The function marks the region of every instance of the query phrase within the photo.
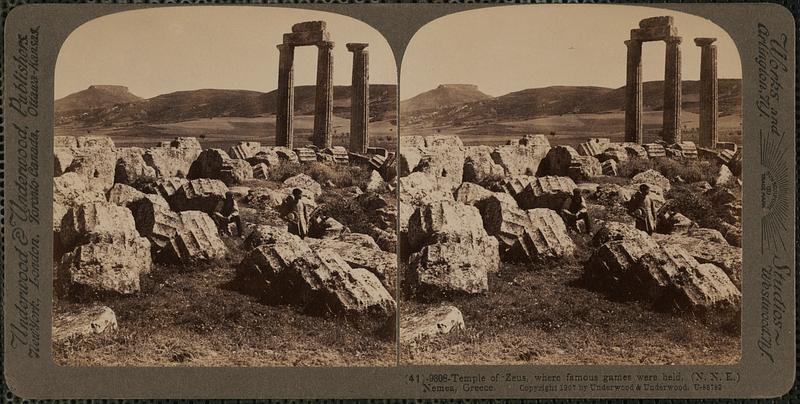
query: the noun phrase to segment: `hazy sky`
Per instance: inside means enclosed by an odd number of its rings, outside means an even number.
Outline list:
[[[679,34],[682,38],[682,79],[699,80],[700,48],[694,44],[694,37],[717,37],[718,78],[741,78],[741,64],[736,46],[726,32],[706,19],[668,10],[634,6],[604,5],[523,5],[489,8],[463,12],[438,19],[423,27],[412,39],[402,60],[401,73],[401,99],[407,99],[442,84],[453,83],[477,84],[483,92],[496,96],[523,89],[560,85],[587,85],[617,88],[625,85],[627,49],[624,42],[642,18],[666,15],[673,16]],[[663,41],[645,43],[643,47],[643,76],[645,81],[664,79],[665,45]]]
[[[278,52],[276,45],[282,42],[282,34],[290,31],[294,23],[312,20],[325,20],[334,43],[334,85],[350,85],[353,53],[347,51],[345,44],[349,42],[365,42],[370,44],[370,82],[376,84],[396,84],[396,62],[387,42],[380,33],[363,22],[336,14],[316,11],[271,7],[221,6],[156,8],[118,13],[92,20],[76,29],[68,38],[60,52],[56,67],[55,92],[56,99],[97,84],[126,85],[132,93],[145,98],[176,91],[206,88],[270,91],[277,87]],[[315,84],[317,47],[299,47],[295,53],[295,85]]]

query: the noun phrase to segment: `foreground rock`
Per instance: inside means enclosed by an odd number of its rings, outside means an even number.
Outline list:
[[[56,314],[53,319],[53,331],[52,338],[54,342],[59,343],[80,336],[89,336],[93,335],[114,332],[118,327],[117,320],[114,311],[107,306],[95,305],[83,307],[67,312]]]
[[[106,198],[102,190],[98,190],[90,188],[86,178],[76,173],[67,173],[53,179],[53,228],[54,232],[58,233],[63,219],[71,207],[93,202],[105,202]]]
[[[684,249],[701,264],[712,264],[723,270],[737,288],[741,291],[742,263],[742,253],[741,248],[729,245],[719,232],[709,229],[690,229],[686,234],[665,235],[659,234],[654,235],[655,240],[661,245],[677,245]]]
[[[63,219],[60,232],[61,246],[66,249],[71,249],[80,244],[110,239],[127,240],[139,237],[133,217],[130,211],[124,207],[108,202],[92,202],[74,207],[69,210]]]
[[[421,313],[412,313],[404,314],[401,320],[400,339],[402,344],[410,344],[423,337],[431,337],[442,334],[447,334],[455,330],[461,330],[465,328],[463,314],[454,306],[444,305],[428,309]]]
[[[525,262],[535,262],[568,256],[573,254],[576,245],[569,236],[567,229],[561,217],[554,211],[550,209],[532,209],[526,211],[528,220],[523,232],[510,250],[509,255],[517,260]]]
[[[209,261],[223,258],[227,252],[227,248],[219,237],[218,230],[213,220],[210,216],[203,212],[197,211],[185,211],[180,213],[180,220],[181,226],[176,229],[176,233],[172,240],[167,246],[165,253],[165,261],[173,263],[194,263],[200,261]]]
[[[644,233],[629,232],[629,236],[616,236],[622,238],[607,242],[596,250],[585,267],[585,280],[590,287],[601,290],[618,297],[645,300],[661,307],[676,307],[687,310],[739,310],[740,292],[723,271],[712,264],[700,264],[685,250],[679,246],[668,244],[660,245]]]
[[[124,295],[136,293],[140,290],[140,275],[150,271],[151,263],[150,243],[146,238],[142,237],[131,238],[118,237],[91,242],[78,246],[71,252],[64,254],[60,265],[59,278],[66,286],[70,293],[80,293],[84,291],[96,294],[120,294]]]
[[[303,243],[290,243],[281,241],[271,245],[263,245],[250,252],[241,263],[237,272],[237,278],[241,281],[248,281],[252,288],[254,278],[258,294],[275,303],[286,303],[301,306],[305,311],[317,314],[332,314],[363,318],[385,320],[393,316],[396,306],[394,300],[375,275],[363,268],[352,268],[337,253],[325,248],[311,250]]]
[[[409,282],[417,295],[438,296],[445,296],[455,293],[477,294],[488,291],[488,270],[497,271],[499,264],[499,258],[497,254],[497,241],[492,238],[494,244],[487,240],[465,242],[445,242],[427,245],[419,252],[412,255],[410,261]]]
[[[397,254],[382,251],[371,237],[362,234],[368,241],[354,237],[354,233],[333,238],[325,239],[318,239],[306,238],[306,243],[313,249],[328,249],[336,252],[349,265],[354,268],[363,268],[369,271],[377,277],[385,288],[392,294],[396,288]]]

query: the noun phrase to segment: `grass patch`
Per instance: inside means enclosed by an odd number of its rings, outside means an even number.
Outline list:
[[[618,166],[618,170],[620,177],[624,177],[631,178],[637,174],[652,169],[657,171],[673,182],[679,177],[688,183],[703,181],[712,183],[719,170],[719,162],[708,160],[679,160],[668,158],[655,158],[653,159],[631,159],[627,161],[620,162]]]
[[[291,177],[302,173],[309,176],[322,185],[329,182],[340,188],[355,186],[363,188],[369,179],[372,169],[356,165],[327,163],[320,162],[304,163],[299,163],[283,162],[279,165],[271,169],[270,174],[271,179],[282,182]]]

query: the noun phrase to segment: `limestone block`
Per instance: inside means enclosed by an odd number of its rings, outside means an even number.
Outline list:
[[[442,294],[459,293],[474,294],[486,292],[488,288],[488,268],[492,265],[467,243],[450,242],[427,245],[419,252],[412,255],[410,261],[410,281],[416,288],[416,293],[423,294]]]
[[[502,166],[494,162],[492,155],[494,148],[487,146],[471,146],[464,148],[466,154],[463,171],[463,181],[468,182],[481,183],[485,181],[502,178],[506,173]]]
[[[169,146],[174,148],[187,149],[192,149],[197,150],[197,154],[203,149],[199,141],[196,137],[178,137],[169,142]]]
[[[65,173],[71,164],[74,158],[74,156],[71,149],[66,147],[55,147],[53,156],[54,158],[54,177],[57,177]]]
[[[569,236],[567,229],[561,217],[554,211],[550,209],[532,209],[527,211],[528,223],[525,227],[522,235],[516,241],[509,254],[518,260],[529,262],[535,262],[550,259],[554,259],[572,255],[576,246]]]
[[[228,155],[232,158],[245,160],[255,156],[261,150],[261,146],[260,142],[239,142],[238,144],[234,145],[229,148]]]
[[[78,205],[68,210],[62,222],[59,235],[63,248],[71,249],[78,245],[100,240],[107,240],[112,238],[120,240],[125,240],[139,237],[132,214],[127,208],[104,201],[102,202],[94,202]]]
[[[576,186],[573,180],[568,177],[549,176],[538,177],[527,186],[516,198],[520,207],[524,209],[543,208],[547,208],[559,211],[563,206],[565,201],[571,197],[572,193]]]
[[[144,161],[155,170],[156,174],[159,178],[172,177],[186,177],[188,174],[192,165],[201,153],[201,149],[185,147],[155,147],[147,150],[143,156]]]
[[[303,190],[303,194],[311,199],[317,199],[322,193],[322,186],[309,176],[301,173],[286,179],[283,183],[284,186],[288,188],[298,188]]]
[[[140,290],[140,274],[149,272],[151,266],[150,245],[147,239],[143,237],[115,238],[101,240],[80,245],[62,257],[61,270],[69,289],[82,289],[97,293],[133,294]]]
[[[52,337],[53,341],[57,343],[81,336],[88,336],[112,332],[118,328],[117,320],[114,311],[107,306],[95,305],[91,305],[71,310],[67,312],[56,312],[53,319],[53,332]]]
[[[180,213],[181,225],[177,230],[173,243],[168,244],[166,253],[170,260],[176,263],[189,263],[223,258],[227,252],[227,248],[220,238],[216,225],[209,215],[200,211],[184,211]]]
[[[176,191],[168,201],[173,210],[178,211],[184,211],[195,210],[204,212],[208,214],[213,214],[224,202],[229,188],[222,181],[214,179],[201,178],[189,181]]]
[[[414,172],[407,176],[401,177],[399,181],[400,187],[400,198],[401,202],[413,205],[418,205],[423,203],[444,200],[453,200],[453,195],[449,189],[450,184],[445,184],[431,174],[420,172]]]
[[[130,207],[130,205],[139,201],[145,197],[144,193],[128,185],[117,183],[109,191],[107,195],[108,202],[121,206]]]
[[[266,163],[258,163],[252,166],[253,175],[253,178],[258,179],[269,179],[269,169]]]
[[[396,305],[395,301],[374,274],[363,268],[352,268],[336,253],[328,249],[321,249],[304,255],[294,260],[289,272],[293,281],[293,289],[297,290],[300,304],[308,311],[320,313],[331,312],[342,315],[385,320],[395,315]]]
[[[114,183],[133,184],[138,181],[144,179],[153,179],[157,176],[155,169],[147,164],[143,157],[145,150],[137,147],[132,147],[128,148],[121,148],[117,149],[117,159],[115,167]]]
[[[464,320],[462,314],[455,306],[445,305],[429,308],[422,312],[416,313],[405,313],[401,316],[400,335],[401,344],[413,344],[416,340],[427,337],[432,337],[442,334],[447,334],[455,330],[460,330],[465,328]]]
[[[502,166],[506,174],[511,176],[522,175],[535,175],[538,171],[540,163],[543,160],[550,148],[548,140],[542,135],[538,135],[528,138],[524,138],[524,142],[521,140],[518,145],[511,145],[501,146],[495,149],[492,153],[492,157],[494,162]]]
[[[306,243],[313,249],[329,249],[336,252],[349,265],[354,268],[363,268],[369,271],[377,277],[385,288],[392,295],[396,288],[397,258],[396,253],[385,252],[380,249],[371,237],[367,236],[372,245],[366,246],[361,242],[364,240],[355,240],[350,236],[356,233],[351,233],[351,235],[342,235],[336,238],[318,239],[307,238]]]
[[[232,186],[230,185],[240,184],[249,179],[253,178],[253,168],[246,160],[230,159],[225,161],[224,161],[218,173],[217,178],[227,185]]]
[[[642,184],[655,185],[659,187],[665,193],[671,189],[671,185],[669,180],[656,170],[650,169],[640,173],[632,177],[632,184]]]

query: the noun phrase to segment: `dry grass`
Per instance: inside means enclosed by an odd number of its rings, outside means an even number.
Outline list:
[[[58,365],[103,366],[163,366],[178,365],[201,366],[384,366],[393,363],[395,356],[394,342],[386,338],[380,328],[364,329],[362,324],[354,324],[340,318],[309,316],[290,306],[271,306],[235,290],[232,282],[235,276],[234,266],[240,261],[240,253],[219,262],[198,267],[154,266],[152,273],[142,277],[143,290],[135,296],[108,298],[101,302],[115,311],[120,328],[114,333],[89,337],[78,337],[53,346],[53,359]],[[75,304],[59,300],[55,304],[55,311],[67,310]],[[238,239],[226,241],[238,245]]]
[[[503,264],[500,271],[489,276],[489,293],[479,296],[452,298],[449,302],[462,311],[466,325],[465,330],[438,337],[423,339],[416,344],[401,346],[401,362],[409,364],[694,364],[709,364],[736,363],[740,357],[740,342],[738,321],[694,318],[690,315],[682,315],[654,311],[644,303],[612,301],[581,286],[582,270],[578,259],[533,267]],[[402,313],[423,309],[427,304],[403,300]]]
[[[103,296],[97,302],[111,308],[117,316],[119,330],[113,333],[88,337],[78,337],[53,345],[53,359],[58,365],[81,366],[378,366],[394,365],[397,351],[392,336],[388,336],[384,324],[374,324],[324,314],[320,316],[306,314],[299,308],[283,305],[269,305],[255,297],[242,293],[234,282],[236,265],[243,259],[242,238],[222,237],[230,253],[224,260],[198,265],[154,265],[150,274],[141,276],[142,291],[131,297]],[[242,209],[243,221],[251,223],[286,226],[276,211],[264,206],[257,209]],[[56,297],[53,308],[56,313],[84,304],[73,299],[67,301]],[[364,221],[363,211],[353,211],[341,221],[357,231],[359,218]],[[252,180],[243,185],[253,188],[279,188],[281,184],[275,181]],[[335,189],[324,189],[323,200],[348,201]],[[351,170],[344,167],[334,167],[331,172],[340,173]],[[325,172],[326,168],[316,167],[308,171]],[[242,208],[254,208],[241,200]]]

